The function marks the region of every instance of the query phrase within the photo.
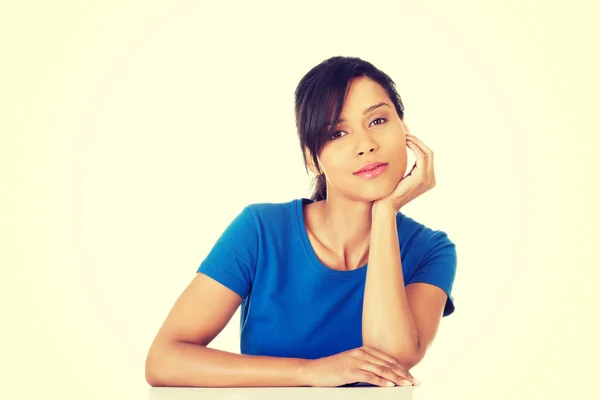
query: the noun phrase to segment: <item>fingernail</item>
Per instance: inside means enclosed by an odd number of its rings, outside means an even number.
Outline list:
[[[414,381],[416,385],[421,385],[421,381],[419,381],[419,380],[415,378]]]
[[[395,386],[395,384],[393,382],[389,381],[386,383],[386,386],[391,387]]]

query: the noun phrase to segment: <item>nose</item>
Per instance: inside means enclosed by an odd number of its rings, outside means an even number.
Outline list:
[[[361,156],[365,154],[365,152],[370,153],[374,152],[378,147],[377,143],[372,139],[369,133],[365,133],[360,137],[364,138],[357,144],[359,150],[357,154]]]

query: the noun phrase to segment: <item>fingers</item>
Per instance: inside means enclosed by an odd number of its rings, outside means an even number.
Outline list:
[[[406,135],[407,142],[407,146],[418,156],[415,165],[419,166],[419,171],[423,174],[422,178],[426,181],[429,187],[435,187],[435,177],[433,155],[433,151],[419,139],[412,135],[408,134]]]
[[[413,382],[415,381],[415,379],[410,372],[400,365],[397,359],[379,350],[372,347],[364,346],[363,345],[363,349],[368,352],[372,355],[380,359],[384,362],[386,362],[389,367],[389,365],[393,366],[395,372],[400,376]]]
[[[413,135],[407,134],[406,137],[407,141],[407,145],[410,144],[412,145],[408,147],[417,154],[417,164],[419,161],[419,153],[423,154],[424,158],[424,162],[420,165],[418,165],[421,169],[421,165],[426,166],[429,174],[432,174],[433,168],[433,151],[422,141]],[[416,147],[419,150],[414,151]]]
[[[418,169],[424,170],[426,166],[427,162],[427,156],[425,153],[416,142],[415,137],[407,135],[406,140],[407,146],[414,152],[416,156],[416,160],[415,164]],[[412,174],[412,169],[411,172]]]
[[[383,387],[391,387],[396,385],[394,383],[379,376],[371,372],[360,370],[358,370],[354,378],[358,382],[364,382]]]
[[[433,152],[425,143],[415,136],[409,133],[406,136],[407,140],[410,140],[416,144],[419,148],[428,158],[432,158],[433,156]]]
[[[360,366],[360,370],[365,371],[371,373],[375,375],[379,378],[393,383],[398,386],[412,386],[412,381],[403,378],[396,373],[397,368],[388,365],[387,363],[380,360],[376,360],[375,362],[370,362],[365,360]]]
[[[403,369],[398,366],[393,362],[384,360],[366,352],[363,356],[363,364],[360,365],[360,368],[374,373],[389,380],[391,380],[398,385],[404,385],[405,382],[412,383]]]
[[[401,366],[395,358],[390,356],[387,354],[371,347],[363,346],[363,349],[367,355],[363,356],[364,360],[370,363],[378,365],[381,371],[385,372],[386,368],[402,379],[407,380],[411,383],[418,384],[418,381],[413,377],[411,373]]]

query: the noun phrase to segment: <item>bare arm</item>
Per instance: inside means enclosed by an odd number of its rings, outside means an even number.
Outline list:
[[[363,310],[363,342],[398,358],[400,364],[410,369],[420,361],[418,333],[405,290],[400,256],[398,236],[396,226],[395,211],[391,208],[373,206],[371,241],[369,255],[369,268],[366,279]]]
[[[244,355],[231,353],[199,345],[180,342],[162,346],[161,351],[156,354],[150,363],[154,366],[147,375],[147,380],[150,385],[155,386],[201,387],[251,387],[308,386],[303,382],[301,369],[305,360],[299,359]]]
[[[363,342],[397,358],[400,364],[409,370],[419,363],[434,340],[441,318],[447,295],[440,288],[424,283],[412,283],[405,288],[404,283],[395,215],[396,211],[383,205],[373,209],[371,248],[369,255],[369,269],[367,273],[363,310]]]
[[[207,276],[199,272],[176,302],[153,342],[146,359],[146,380],[152,386],[209,387],[302,386],[307,386],[302,373],[307,360],[302,359],[244,355],[208,348],[208,344],[217,336],[229,321],[239,306],[242,300],[239,295]]]

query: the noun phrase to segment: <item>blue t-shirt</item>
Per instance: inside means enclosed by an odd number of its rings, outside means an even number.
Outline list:
[[[246,206],[226,228],[197,270],[221,283],[242,297],[240,328],[242,354],[313,359],[324,357],[362,346],[362,310],[367,264],[355,270],[343,271],[331,269],[319,260],[309,240],[303,217],[303,206],[312,201],[304,197],[282,203],[259,203]],[[396,217],[405,285],[415,282],[425,282],[441,287],[448,296],[442,316],[449,316],[454,310],[454,301],[451,293],[457,266],[455,245],[443,231],[433,230],[399,212]]]

